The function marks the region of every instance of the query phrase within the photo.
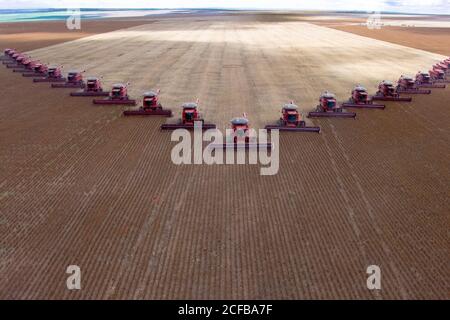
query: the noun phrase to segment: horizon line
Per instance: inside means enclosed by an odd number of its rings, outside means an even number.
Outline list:
[[[84,10],[82,9],[111,10],[213,10],[236,11],[287,11],[318,12],[329,12],[352,13],[371,13],[376,12],[384,14],[401,14],[424,15],[431,15],[450,16],[450,13],[424,13],[401,11],[387,11],[365,10],[350,10],[352,9],[340,10],[307,9],[289,8],[240,8],[218,7],[187,7],[149,8],[141,7],[143,8],[132,8],[98,7],[51,7],[43,8],[45,7],[25,8],[0,8],[0,9],[5,11],[10,10],[58,10],[77,9]]]

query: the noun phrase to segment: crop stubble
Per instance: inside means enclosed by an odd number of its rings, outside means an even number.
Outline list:
[[[281,135],[280,172],[274,177],[260,177],[258,166],[174,166],[170,161],[170,135],[158,131],[163,119],[121,118],[121,107],[92,107],[89,100],[65,98],[68,92],[46,89],[1,69],[4,102],[0,116],[2,177],[0,183],[1,231],[0,297],[29,298],[448,298],[446,280],[448,276],[448,216],[448,113],[443,107],[448,99],[448,90],[434,90],[430,97],[415,97],[413,104],[390,103],[385,111],[359,110],[357,120],[322,120],[313,122],[322,126],[322,134],[285,134]],[[306,111],[314,106],[321,89],[331,88],[344,100],[357,77],[372,89],[377,81],[430,64],[440,56],[302,23],[272,23],[177,19],[84,39],[34,51],[32,55],[71,67],[86,67],[89,73],[105,76],[105,82],[132,81],[131,92],[137,97],[145,89],[161,87],[163,104],[175,108],[179,103],[199,97],[204,115],[224,129],[231,117],[246,111],[257,128],[277,117],[281,103],[293,98]],[[365,267],[377,263],[383,270],[383,290],[379,293],[369,293],[365,287]],[[82,268],[83,289],[78,293],[65,290],[65,266],[77,264]],[[380,62],[369,49],[383,50],[393,66]],[[122,39],[120,47],[104,42],[108,38]],[[29,96],[17,96],[18,83]],[[399,54],[410,53],[411,61],[400,60]]]

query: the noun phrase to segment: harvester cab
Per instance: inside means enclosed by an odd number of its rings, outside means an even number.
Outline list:
[[[87,77],[86,91],[95,92],[102,91],[102,88],[101,83],[99,79],[95,77],[89,77],[88,79]]]
[[[244,141],[248,143],[250,139],[249,134],[249,122],[245,115],[243,117],[239,117],[231,119],[231,127],[233,132],[233,136],[234,143],[238,143],[239,142]]]
[[[196,121],[201,121],[202,123],[204,122],[203,118],[202,120],[198,111],[198,103],[196,102],[188,102],[190,103],[185,103],[181,106],[182,108],[182,122],[183,124],[194,125],[195,120]]]
[[[415,82],[412,77],[403,75],[399,78],[398,83],[398,88],[406,90],[414,88],[415,84]]]
[[[156,92],[154,91],[149,91],[144,93],[143,102],[143,109],[147,110],[148,109],[153,109],[162,108],[161,104],[159,102],[159,88]]]
[[[69,71],[68,74],[67,78],[67,82],[72,83],[79,83],[83,82],[83,77],[82,73],[84,72],[74,71]]]
[[[425,72],[423,72],[419,71],[416,75],[416,83],[419,84],[429,84],[431,83],[431,79],[429,73]]]
[[[119,84],[114,84],[111,91],[110,96],[113,99],[126,99],[128,98],[127,87],[125,84],[117,83]]]
[[[292,102],[289,103],[284,105],[283,106],[281,112],[282,116],[281,116],[280,120],[282,124],[288,127],[295,127],[304,126],[305,122],[298,111],[298,106],[296,105]]]
[[[334,94],[327,91],[326,91],[320,96],[319,100],[319,104],[317,110],[317,111],[328,112],[335,112],[339,110],[337,109],[340,109],[337,104],[336,98]]]
[[[396,89],[393,83],[393,82],[385,80],[381,82],[378,87],[379,92],[384,96],[393,97],[398,96],[397,92],[396,94]]]
[[[35,66],[35,68],[34,69],[36,73],[46,74],[48,71],[48,69],[47,65],[39,63]]]
[[[368,97],[367,89],[360,85],[358,85],[352,90],[352,94],[351,101],[355,103],[368,103],[369,98]]]
[[[47,76],[50,78],[60,78],[62,76],[61,69],[60,67],[50,66],[47,71]]]

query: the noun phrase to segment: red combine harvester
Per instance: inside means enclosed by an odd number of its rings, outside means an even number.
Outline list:
[[[18,55],[14,54],[13,56],[14,61],[7,63],[6,62],[6,67],[11,69],[18,68],[22,68],[23,66],[23,62],[30,58],[27,57],[27,56],[20,54]],[[16,57],[14,58],[15,55]]]
[[[17,72],[24,73],[22,72],[32,71],[37,61],[33,60],[29,58],[26,58],[22,61],[21,66],[20,66],[13,69],[13,72]]]
[[[6,55],[2,57],[2,62],[4,65],[9,64],[13,62],[15,62],[15,57],[16,59],[18,55],[21,55],[16,51],[13,52],[9,52],[11,53],[6,56]]]
[[[17,59],[24,56],[22,53],[18,52],[14,52],[10,57],[11,58],[4,61],[3,60],[3,64],[7,66],[12,64],[17,65]]]
[[[434,83],[450,83],[450,79],[447,79],[447,76],[446,76],[444,71],[440,68],[433,66],[433,67],[429,72],[431,79]]]
[[[51,66],[50,65],[47,70],[46,76],[39,78],[37,78],[33,79],[33,82],[65,82],[66,80],[67,79],[62,76],[61,67]]]
[[[444,84],[439,84],[433,83],[433,81],[431,78],[430,74],[426,72],[421,72],[420,70],[416,75],[416,77],[415,82],[418,87],[427,88],[444,88],[447,86]]]
[[[311,127],[307,126],[302,116],[298,111],[298,106],[292,102],[287,104],[283,105],[281,112],[281,116],[277,124],[272,125],[268,125],[264,128],[267,130],[272,130],[276,129],[282,131],[288,131],[311,132],[315,132],[320,133],[320,127]]]
[[[204,120],[201,115],[198,111],[198,101],[196,102],[185,103],[181,106],[182,110],[182,118],[176,123],[166,123],[161,125],[161,129],[164,130],[187,129],[194,129],[196,124],[200,122],[202,126],[202,130],[215,129],[217,125],[208,123],[204,123]]]
[[[32,69],[24,71],[25,72],[21,75],[24,77],[44,77],[47,73],[48,69],[47,65],[37,62],[32,68]]]
[[[83,88],[85,87],[85,83],[83,79],[83,72],[75,71],[69,71],[68,74],[67,79],[65,83],[60,83],[52,84],[51,87],[54,88]]]
[[[0,57],[0,61],[11,61],[11,57],[15,52],[16,54],[16,50],[7,48],[7,49],[4,50],[4,56]]]
[[[143,101],[143,105],[138,109],[130,110],[126,110],[122,113],[126,116],[137,116],[135,115],[144,116],[162,116],[171,117],[173,112],[169,109],[164,109],[159,101],[159,95],[160,91],[159,89],[155,91],[151,91],[144,93]]]
[[[372,100],[377,101],[377,100],[382,101],[390,101],[407,102],[411,102],[413,98],[409,97],[401,97],[393,83],[391,81],[383,80],[378,86],[378,90],[374,96],[373,95]]]
[[[266,149],[270,150],[272,147],[272,143],[257,143],[256,138],[250,135],[250,131],[249,120],[244,112],[243,117],[232,118],[231,123],[232,135],[226,138],[228,142],[220,144],[210,144],[209,147],[213,149]]]
[[[418,88],[413,78],[411,77],[402,75],[399,79],[398,82],[397,87],[397,91],[398,93],[417,94],[430,94],[432,90],[426,90]]]
[[[446,75],[449,75],[450,73],[450,63],[446,63],[448,62],[445,60],[440,62],[434,65],[437,66],[435,67],[442,69]]]
[[[70,93],[71,96],[80,97],[94,97],[105,96],[103,97],[109,96],[109,92],[103,90],[100,79],[95,77],[88,77],[86,81],[86,85],[85,85],[83,90],[82,91],[74,92]]]
[[[94,98],[93,103],[99,105],[136,105],[136,100],[132,99],[129,98],[127,84],[117,83],[119,84],[114,84],[110,93],[108,97],[104,99],[95,99]]]
[[[351,112],[346,112],[342,107],[338,105],[334,94],[326,91],[320,96],[319,103],[317,106],[315,111],[309,112],[308,116],[309,118],[316,117],[334,117],[355,118],[357,113]]]
[[[434,65],[433,64],[433,69],[439,69],[443,71],[446,76],[449,76],[450,74],[450,67],[443,63],[438,63]]]
[[[386,105],[379,104],[375,104],[373,103],[373,99],[369,97],[367,90],[362,86],[358,84],[352,91],[349,101],[342,104],[342,107],[347,108],[365,108],[380,109],[384,109]]]

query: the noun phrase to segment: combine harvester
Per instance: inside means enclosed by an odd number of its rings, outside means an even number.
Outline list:
[[[232,136],[226,137],[228,141],[225,143],[217,143],[211,144],[207,147],[214,149],[223,149],[227,150],[244,149],[272,149],[272,143],[260,143],[256,141],[256,137],[252,136],[248,120],[245,112],[242,117],[233,118],[231,121]]]
[[[84,88],[85,86],[85,82],[84,82],[82,73],[86,71],[81,72],[77,71],[69,71],[68,74],[67,79],[65,83],[55,83],[50,86],[53,88]]]
[[[450,75],[450,63],[449,59],[447,59],[445,60],[440,62],[434,65],[433,67],[439,68],[444,71],[444,72],[446,75]]]
[[[346,102],[342,104],[343,109],[344,108],[360,108],[381,109],[385,109],[385,105],[379,104],[375,104],[373,103],[373,99],[369,97],[367,90],[362,86],[358,84],[352,91],[350,99]]]
[[[37,62],[32,68],[32,69],[27,70],[23,73],[22,74],[23,77],[34,77],[32,78],[39,77],[45,77],[48,71],[48,69],[47,65]]]
[[[97,105],[136,105],[136,100],[132,99],[129,98],[128,93],[128,87],[129,83],[125,84],[119,83],[113,85],[108,97],[103,99],[95,99],[94,98],[93,103]]]
[[[403,75],[399,78],[397,86],[397,92],[399,93],[414,94],[430,94],[432,90],[426,90],[418,88],[413,78],[409,76],[405,76]]]
[[[144,94],[143,101],[143,105],[137,109],[131,110],[126,110],[123,112],[124,116],[162,116],[171,117],[173,112],[169,109],[164,109],[159,101],[159,95],[160,91],[159,89],[155,91],[149,91]]]
[[[11,53],[11,54],[3,57],[2,62],[5,66],[10,64],[15,63],[17,58],[22,55],[22,54],[16,51],[12,52]]]
[[[383,80],[378,86],[378,90],[374,96],[372,98],[373,101],[390,101],[407,102],[411,102],[413,98],[409,97],[401,97],[393,83],[393,82],[385,80]]]
[[[10,55],[8,59],[3,60],[3,64],[8,67],[8,66],[12,65],[13,66],[20,66],[17,62],[18,59],[23,59],[21,58],[26,56],[25,55],[17,51],[15,51]]]
[[[6,68],[14,69],[15,68],[22,68],[23,66],[23,62],[26,61],[27,61],[28,57],[22,54],[17,53],[12,56],[13,60],[9,62],[4,63],[6,66]]]
[[[417,87],[426,88],[446,88],[446,85],[444,84],[434,83],[429,73],[419,71],[416,75],[416,77],[415,82]]]
[[[357,113],[351,112],[346,112],[342,107],[337,104],[336,98],[334,94],[326,91],[320,96],[319,103],[317,106],[315,111],[309,112],[308,118],[321,117],[326,117],[355,118]]]
[[[195,102],[184,103],[181,107],[182,109],[182,118],[176,123],[166,123],[161,125],[161,129],[164,130],[189,129],[194,129],[197,124],[201,124],[202,130],[215,129],[217,125],[209,123],[204,123],[204,120],[201,115],[198,111],[198,100]]]
[[[16,50],[14,49],[6,48],[4,51],[4,56],[0,57],[0,61],[10,61],[13,59],[11,58],[14,53],[16,53]]]
[[[76,97],[98,97],[105,96],[103,97],[109,96],[109,92],[103,90],[101,83],[99,78],[93,77],[88,77],[87,80],[83,90],[75,92],[71,92],[70,95]]]
[[[450,83],[450,79],[447,79],[447,77],[445,73],[441,68],[434,66],[433,67],[429,72],[431,79],[434,83]]]
[[[45,76],[43,77],[33,79],[33,82],[65,82],[66,78],[62,76],[61,67],[51,66],[47,68],[47,72]]]
[[[314,127],[306,126],[306,122],[303,120],[303,116],[298,112],[298,106],[291,102],[290,103],[283,105],[281,112],[281,116],[277,123],[272,125],[268,125],[264,128],[267,130],[274,130],[274,129],[282,131],[308,132],[315,132],[320,133],[320,127]]]
[[[34,68],[38,61],[30,59],[31,58],[27,58],[23,60],[21,66],[18,67],[13,69],[13,72],[18,73],[30,72],[33,71]]]

